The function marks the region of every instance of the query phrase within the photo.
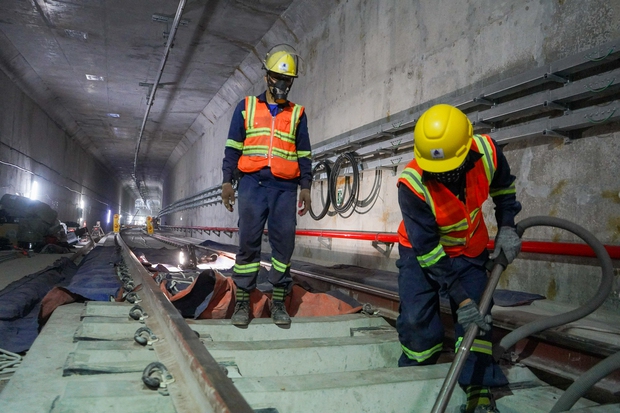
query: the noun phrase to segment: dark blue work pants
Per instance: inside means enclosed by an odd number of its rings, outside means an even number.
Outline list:
[[[440,318],[440,285],[426,274],[422,269],[413,250],[399,244],[400,257],[396,264],[399,269],[398,284],[399,284],[400,310],[396,325],[400,341],[404,351],[399,360],[399,366],[405,366],[435,364],[439,358],[445,330]],[[465,385],[501,386],[507,384],[507,379],[490,354],[477,351],[472,347],[459,379],[459,384]],[[483,265],[486,255],[486,251],[484,257],[475,258],[457,257],[451,259],[453,268],[469,297],[479,303],[487,283],[486,269]],[[450,298],[450,304],[455,322],[455,333],[457,338],[464,336],[463,327],[456,322],[456,313],[457,304]],[[476,338],[482,342],[491,342],[492,330]]]
[[[286,265],[286,269],[282,271],[275,269],[276,265],[272,265],[268,279],[271,284],[278,287],[289,288],[292,281],[290,274],[290,260],[294,251],[296,223],[296,210],[297,190],[279,188],[262,181],[256,176],[246,175],[239,181],[238,192],[239,220],[239,248],[236,258],[236,265],[243,265],[260,262],[262,237],[266,222],[268,226],[269,241],[272,251],[272,259]],[[255,266],[257,271],[241,273],[233,271],[233,280],[238,287],[249,292],[256,288],[256,283],[259,267]]]

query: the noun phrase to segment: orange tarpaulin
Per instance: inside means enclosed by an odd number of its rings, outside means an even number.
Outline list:
[[[285,303],[288,313],[293,317],[304,317],[325,316],[355,313],[361,311],[362,306],[354,307],[328,294],[322,293],[311,293],[297,285],[293,285],[291,292],[287,295]],[[197,318],[202,319],[221,319],[230,318],[234,310],[235,302],[236,287],[231,278],[225,276],[214,270],[215,282],[212,295],[206,307]],[[271,296],[256,289],[250,295],[252,318],[259,318],[270,317],[269,304]],[[160,284],[160,288],[173,304],[190,293],[198,280],[197,278],[191,286],[175,295],[170,294],[166,288],[166,279]]]

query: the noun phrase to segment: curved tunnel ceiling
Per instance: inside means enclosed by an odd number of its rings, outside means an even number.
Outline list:
[[[138,194],[132,177],[136,145],[148,98],[161,63],[167,40],[179,1],[161,0],[3,0],[0,4],[0,68],[73,137],[107,167],[118,180]],[[176,34],[145,129],[137,159],[137,178],[146,184],[149,198],[160,199],[162,175],[165,166],[187,130],[240,64],[256,47],[273,25],[292,4],[294,0],[187,0],[181,22]]]

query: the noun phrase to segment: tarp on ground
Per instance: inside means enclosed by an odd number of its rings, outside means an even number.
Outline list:
[[[81,262],[75,274],[67,285],[57,285],[46,294],[42,301],[39,316],[39,322],[42,326],[58,306],[73,302],[90,300],[95,301],[115,301],[122,295],[122,281],[117,277],[115,266],[122,261],[121,254],[117,247],[97,246],[86,255]]]
[[[178,275],[171,275],[171,277],[162,277],[158,275],[161,290],[179,310],[184,317],[191,317],[197,319],[226,319],[232,316],[235,305],[236,286],[230,277],[225,276],[214,270],[206,270],[197,275],[186,288],[173,295],[168,287],[172,283],[177,283]],[[293,317],[311,317],[326,316],[355,313],[361,311],[363,305],[347,302],[327,293],[312,293],[297,285],[293,285],[285,301],[287,312]],[[255,289],[250,295],[251,314],[253,318],[271,317],[269,305],[271,297],[270,293]]]
[[[187,270],[183,272],[166,272],[171,266],[164,263],[177,263],[179,250],[171,249],[148,249],[134,248],[132,250],[136,256],[143,256],[157,272],[153,277],[164,293],[181,313],[184,317],[197,319],[214,318],[231,318],[235,303],[236,286],[230,277],[234,261],[230,261],[230,268],[217,270],[218,262],[214,262],[214,268],[205,270]],[[290,316],[305,317],[335,315],[359,312],[363,306],[358,302],[337,292],[320,293],[309,291],[295,284],[286,299],[285,304]],[[273,286],[267,282],[268,272],[262,267],[257,278],[257,289],[252,292],[250,297],[253,318],[270,317],[269,305]],[[197,256],[204,253],[197,251]]]
[[[0,348],[16,353],[20,353],[29,349],[38,334],[39,328],[38,317],[42,299],[56,286],[67,285],[78,270],[77,266],[67,257],[62,257],[53,264],[41,271],[26,276],[10,284],[0,292]]]
[[[121,260],[120,251],[115,247],[97,246],[85,256],[79,265],[79,269],[72,279],[70,283],[66,288],[72,293],[93,301],[108,301],[113,300],[117,297],[123,284],[116,274],[115,267]]]

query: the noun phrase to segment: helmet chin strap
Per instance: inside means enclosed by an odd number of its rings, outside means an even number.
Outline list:
[[[281,104],[287,102],[287,96],[290,90],[292,83],[287,82],[282,80],[278,80],[274,81],[268,76],[268,84],[269,90],[272,96],[276,103]]]

